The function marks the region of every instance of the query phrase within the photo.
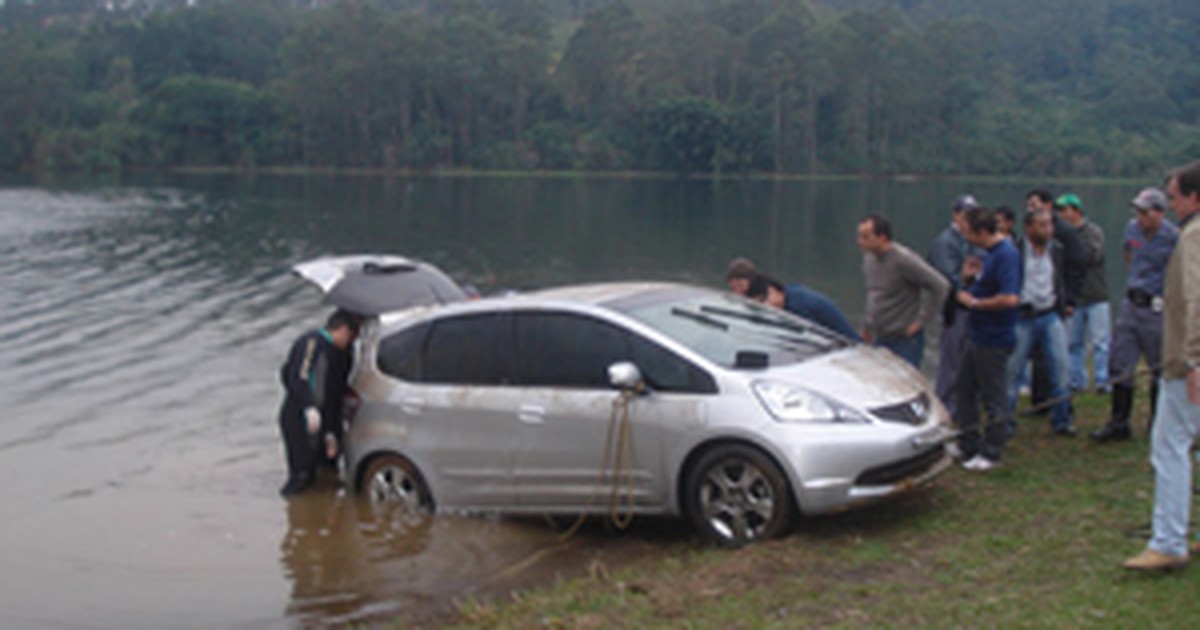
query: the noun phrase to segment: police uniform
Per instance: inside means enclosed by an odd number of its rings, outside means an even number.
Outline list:
[[[1107,426],[1091,435],[1100,442],[1129,438],[1129,422],[1134,399],[1134,375],[1139,358],[1143,358],[1153,371],[1150,389],[1151,417],[1156,403],[1161,360],[1163,288],[1167,266],[1179,236],[1178,228],[1168,220],[1164,219],[1153,237],[1147,235],[1139,226],[1136,220],[1130,220],[1124,233],[1123,246],[1130,256],[1128,271],[1127,291],[1119,306],[1113,334],[1109,360],[1109,373],[1112,383],[1111,417]]]

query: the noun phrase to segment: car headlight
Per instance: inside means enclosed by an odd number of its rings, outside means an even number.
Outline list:
[[[789,422],[823,422],[868,423],[868,419],[861,413],[828,397],[798,386],[772,381],[755,381],[752,387],[762,404],[777,420]]]

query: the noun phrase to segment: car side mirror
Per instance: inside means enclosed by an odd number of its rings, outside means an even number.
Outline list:
[[[644,386],[644,382],[639,368],[632,362],[623,361],[611,364],[608,368],[608,374],[610,385],[615,388],[625,391],[640,391]]]

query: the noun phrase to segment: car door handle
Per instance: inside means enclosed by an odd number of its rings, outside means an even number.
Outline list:
[[[539,405],[521,405],[518,412],[518,417],[520,421],[529,424],[544,424],[545,408]]]
[[[400,406],[403,412],[408,415],[420,415],[423,413],[424,403],[423,399],[417,398],[406,398],[401,401]]]

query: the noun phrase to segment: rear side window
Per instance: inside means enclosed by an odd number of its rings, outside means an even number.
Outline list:
[[[509,320],[505,315],[489,313],[443,319],[433,322],[425,345],[421,368],[421,381],[435,383],[494,385],[509,383],[511,379],[511,356],[509,340]]]
[[[515,315],[516,362],[518,382],[524,385],[597,388],[609,388],[607,369],[612,363],[628,359],[629,355],[624,331],[610,324],[588,317],[565,313],[522,312]]]
[[[494,385],[509,382],[511,372],[509,344],[508,319],[503,315],[485,314],[451,318],[422,324],[397,332],[381,340],[377,354],[377,363],[380,370],[387,375],[410,382]]]
[[[407,381],[421,381],[421,369],[424,346],[429,330],[428,324],[421,324],[390,335],[380,342],[377,354],[377,363],[380,370],[386,374]]]

